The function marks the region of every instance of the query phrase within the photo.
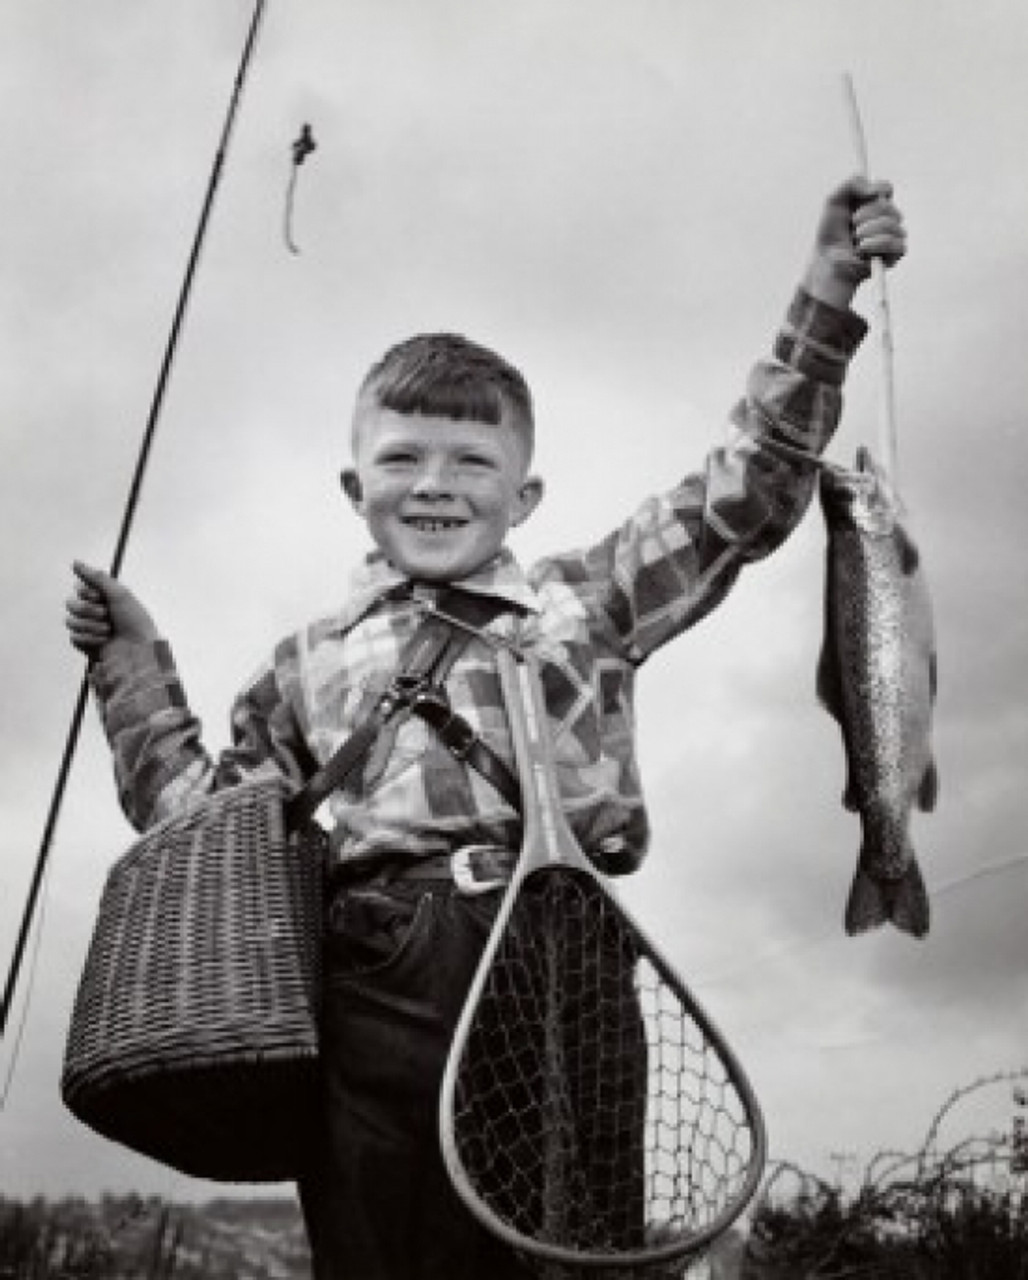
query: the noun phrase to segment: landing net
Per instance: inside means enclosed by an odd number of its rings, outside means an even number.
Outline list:
[[[474,1212],[511,1243],[545,1265],[545,1276],[571,1274],[584,1267],[612,1274],[682,1275],[686,1256],[694,1257],[741,1212],[759,1180],[764,1154],[762,1125],[755,1101],[730,1052],[682,984],[620,907],[590,875],[563,869],[536,871],[525,880],[487,973],[453,1069],[452,1136],[456,1186]]]

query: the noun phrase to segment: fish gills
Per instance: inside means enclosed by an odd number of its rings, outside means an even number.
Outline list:
[[[845,930],[851,935],[888,923],[917,938],[926,936],[930,921],[928,897],[909,835],[911,809],[933,810],[938,794],[938,776],[931,746],[931,722],[936,690],[936,661],[931,603],[916,547],[900,523],[898,503],[867,449],[858,450],[856,472],[827,467],[821,474],[821,499],[828,530],[825,630],[817,681],[819,698],[841,726],[848,774],[843,803],[862,818],[862,843],[845,914]]]

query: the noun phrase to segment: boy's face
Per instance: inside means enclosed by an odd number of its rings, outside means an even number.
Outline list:
[[[542,497],[542,481],[526,475],[528,460],[523,439],[507,421],[496,425],[448,418],[401,413],[373,404],[361,409],[355,436],[355,465],[342,473],[343,487],[357,512],[367,523],[370,535],[392,565],[411,578],[435,583],[461,580],[490,562],[503,546],[509,529],[527,519]]]

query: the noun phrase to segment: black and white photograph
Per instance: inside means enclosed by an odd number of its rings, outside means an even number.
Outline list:
[[[787,0],[759,6],[736,0],[1,0],[0,485],[3,711],[0,721],[0,1276],[244,1280],[527,1280],[531,1277],[1028,1279],[1028,181],[1028,10],[1012,0]]]

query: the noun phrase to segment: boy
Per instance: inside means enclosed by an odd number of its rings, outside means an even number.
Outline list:
[[[456,585],[500,610],[484,630],[534,649],[540,661],[569,820],[586,852],[611,876],[637,868],[649,836],[635,763],[632,727],[633,672],[653,650],[694,623],[723,598],[743,565],[772,552],[798,523],[811,497],[818,455],[837,426],[845,369],[867,326],[847,308],[874,255],[892,266],[905,252],[905,233],[888,184],[852,179],[828,197],[812,257],[771,359],[758,364],[734,416],[735,440],[710,454],[704,470],[646,504],[618,530],[587,552],[547,558],[525,575],[504,545],[509,529],[528,518],[542,497],[542,481],[530,472],[533,427],[530,395],[521,374],[493,353],[452,335],[427,335],[396,346],[371,370],[359,392],[353,424],[353,464],[342,473],[342,487],[376,544],[341,610],[285,640],[233,706],[233,746],[214,759],[203,749],[167,647],[146,611],[125,587],[82,564],[67,613],[72,642],[94,659],[91,676],[113,752],[122,802],[140,830],[201,795],[273,769],[300,784],[362,723],[395,673],[405,644],[439,591]],[[445,697],[494,766],[482,772],[463,751],[452,755],[431,725],[411,715],[383,733],[361,768],[327,801],[335,866],[327,912],[321,1133],[299,1188],[318,1280],[511,1280],[531,1273],[469,1218],[449,1187],[437,1146],[437,1095],[448,1042],[519,841],[518,816],[502,777],[513,759],[489,644],[473,635],[445,678]]]

